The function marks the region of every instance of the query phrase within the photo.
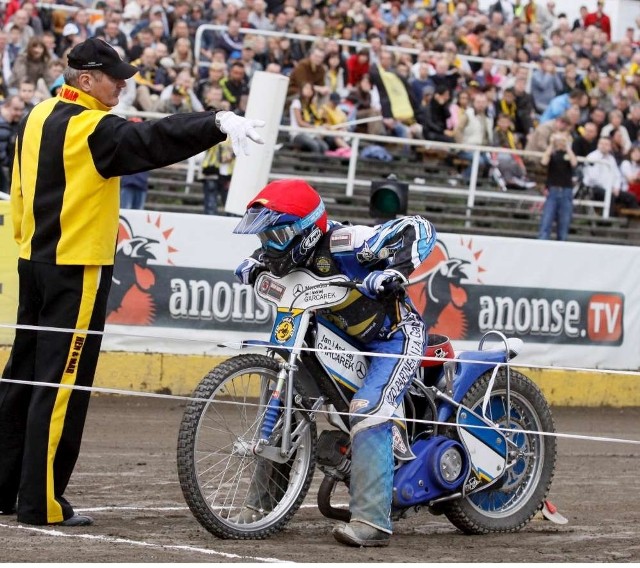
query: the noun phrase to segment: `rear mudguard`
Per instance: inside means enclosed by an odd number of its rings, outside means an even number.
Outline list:
[[[452,398],[457,402],[461,402],[465,395],[477,379],[488,371],[493,370],[496,364],[506,363],[506,354],[504,350],[482,350],[480,351],[466,351],[459,354],[457,360],[453,382],[453,391]],[[445,422],[449,420],[454,412],[455,408],[450,404],[443,402],[440,407],[438,413],[438,422]]]

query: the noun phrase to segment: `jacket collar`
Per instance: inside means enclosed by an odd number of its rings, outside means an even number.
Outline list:
[[[63,101],[70,103],[78,104],[90,110],[98,110],[109,111],[111,107],[108,107],[92,96],[76,88],[66,84],[64,84],[58,95],[58,98]]]

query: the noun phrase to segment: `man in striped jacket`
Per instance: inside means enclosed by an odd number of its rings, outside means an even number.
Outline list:
[[[253,127],[264,125],[226,111],[178,114],[158,121],[136,123],[108,113],[116,104],[127,79],[137,73],[137,68],[122,61],[114,49],[102,40],[93,37],[76,46],[69,54],[64,84],[58,96],[39,103],[19,126],[11,189],[11,199],[14,234],[19,247],[19,300],[16,337],[0,386],[0,513],[11,514],[17,509],[18,522],[39,525],[82,526],[92,524],[91,517],[76,514],[63,495],[78,457],[89,397],[87,391],[31,385],[35,382],[58,385],[91,387],[98,358],[113,267],[119,216],[119,176],[161,167],[185,159],[225,140],[229,134],[236,152],[248,147],[248,139],[263,142]]]

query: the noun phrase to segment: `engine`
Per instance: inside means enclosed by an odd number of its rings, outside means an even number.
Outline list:
[[[459,442],[443,436],[437,436],[425,440],[421,439],[412,444],[412,449],[417,459],[404,463],[397,471],[394,477],[393,502],[394,507],[402,508],[425,503],[442,496],[453,493],[461,487],[468,474],[469,465],[464,448]]]

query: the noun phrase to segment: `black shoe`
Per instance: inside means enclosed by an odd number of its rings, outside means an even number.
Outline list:
[[[92,517],[86,515],[82,515],[74,514],[73,516],[65,520],[58,523],[50,523],[51,526],[64,526],[68,527],[85,526],[89,526],[94,524],[94,521]]]
[[[0,506],[0,515],[6,516],[15,514],[16,513],[16,509],[15,504],[14,506],[10,506],[6,507]]]

